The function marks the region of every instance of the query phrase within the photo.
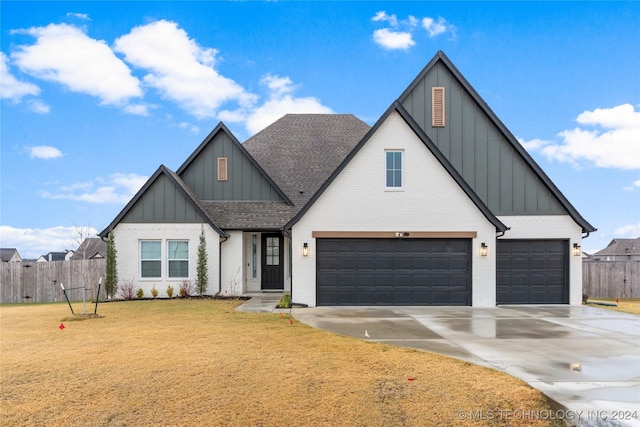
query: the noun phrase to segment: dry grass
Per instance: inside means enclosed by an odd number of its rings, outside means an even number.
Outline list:
[[[611,303],[615,303],[617,301],[614,299],[602,299],[598,298],[596,299],[591,299],[588,301],[588,305],[599,308],[607,309],[622,312],[633,314],[640,315],[640,299],[619,299],[617,303],[617,307],[609,306],[605,306],[593,304],[594,301],[598,301]]]
[[[522,381],[496,371],[438,355],[357,340],[314,329],[276,314],[249,314],[234,311],[239,302],[203,300],[158,300],[103,304],[98,311],[105,317],[67,323],[62,331],[58,326],[69,311],[66,305],[4,306],[0,309],[1,332],[0,352],[1,392],[0,425],[92,426],[157,425],[310,425],[314,426],[495,425],[549,425],[547,421],[515,420],[461,421],[457,411],[521,410],[534,411],[549,409],[545,397]]]

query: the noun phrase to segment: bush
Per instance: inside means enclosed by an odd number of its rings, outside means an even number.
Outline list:
[[[155,286],[154,284],[151,290],[152,297],[155,298],[158,296],[158,291]]]
[[[189,297],[193,294],[194,290],[194,288],[193,283],[189,280],[183,280],[180,286],[179,295],[181,297]]]
[[[140,288],[138,288],[136,294],[138,299],[140,299],[144,297],[144,291]]]
[[[284,294],[277,306],[277,308],[290,308],[291,306],[291,295],[289,294]]]
[[[166,292],[169,298],[172,298],[174,289],[171,285],[168,285]]]
[[[122,296],[125,300],[133,300],[136,295],[136,289],[134,285],[134,281],[133,279],[131,280],[124,280],[121,286],[119,286],[119,291]]]

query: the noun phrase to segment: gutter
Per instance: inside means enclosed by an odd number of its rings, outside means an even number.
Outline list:
[[[218,290],[213,296],[214,298],[218,296],[221,292],[222,280],[222,256],[221,258],[222,250],[222,243],[226,242],[228,240],[229,236],[225,233],[221,238],[219,241],[219,252],[218,256],[219,266],[219,285]]]

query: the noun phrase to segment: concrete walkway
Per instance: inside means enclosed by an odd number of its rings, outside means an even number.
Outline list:
[[[268,313],[273,312],[284,294],[283,292],[266,292],[264,293],[253,293],[243,294],[242,297],[249,297],[251,298],[241,305],[235,310],[243,312]]]
[[[493,308],[449,307],[340,307],[293,308],[293,315],[300,321],[311,326],[362,339],[439,353],[502,371],[525,381],[570,411],[562,416],[569,426],[640,426],[640,316],[585,306],[502,306]]]

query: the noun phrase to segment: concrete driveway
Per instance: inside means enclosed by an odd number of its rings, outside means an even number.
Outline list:
[[[640,426],[640,316],[585,306],[541,306],[502,306],[494,308],[450,307],[335,307],[297,308],[292,310],[293,316],[305,324],[330,331],[367,340],[439,353],[502,371],[525,381],[551,398],[570,412],[558,414],[570,425],[583,425]]]

